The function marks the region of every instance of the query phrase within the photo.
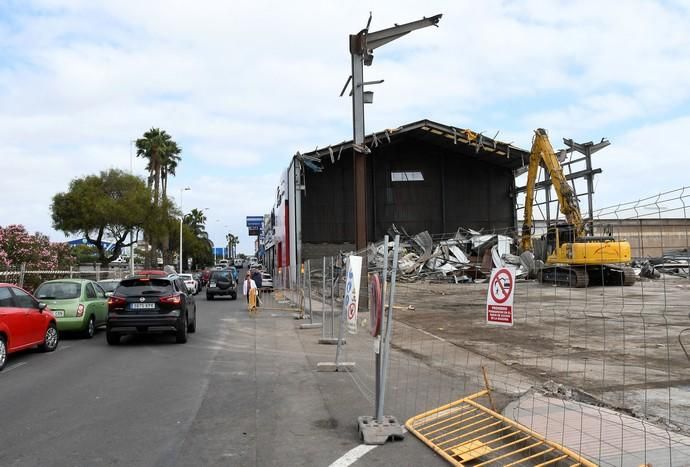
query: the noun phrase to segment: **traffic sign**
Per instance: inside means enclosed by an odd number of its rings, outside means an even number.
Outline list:
[[[347,323],[347,331],[352,334],[357,334],[357,319],[359,292],[361,274],[362,260],[361,256],[350,255],[347,260],[345,292],[343,300],[343,312],[346,313]]]
[[[515,271],[511,268],[504,267],[499,269],[493,269],[489,283],[489,289],[487,293],[486,320],[488,324],[493,324],[507,326],[513,326],[513,301],[515,282]]]
[[[263,216],[247,216],[246,219],[246,226],[249,227],[253,227],[262,226],[263,224],[263,220],[264,220]]]

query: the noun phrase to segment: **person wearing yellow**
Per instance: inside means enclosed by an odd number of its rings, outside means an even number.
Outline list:
[[[254,314],[257,310],[257,300],[258,290],[257,286],[255,282],[251,277],[250,272],[247,272],[243,285],[243,293],[246,298],[249,312]]]

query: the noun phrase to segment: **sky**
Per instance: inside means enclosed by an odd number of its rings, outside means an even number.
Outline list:
[[[595,208],[625,202],[689,185],[687,137],[690,129],[690,1],[567,1],[545,0],[503,1],[385,1],[369,2],[186,0],[0,0],[0,160],[3,176],[0,185],[0,225],[21,224],[61,242],[66,235],[53,229],[49,207],[54,194],[68,190],[70,180],[117,167],[145,177],[144,160],[132,158],[132,142],[153,126],[166,130],[183,149],[176,177],[169,179],[169,193],[179,205],[180,190],[189,187],[182,197],[182,210],[206,209],[209,237],[219,246],[228,232],[240,235],[239,253],[252,251],[244,218],[270,212],[281,171],[287,167],[293,154],[351,139],[351,101],[339,94],[351,71],[347,37],[364,28],[371,11],[371,31],[443,13],[439,26],[421,29],[376,50],[373,65],[365,68],[365,80],[386,80],[373,88],[374,104],[366,106],[366,132],[377,131],[424,119],[473,130],[529,150],[534,128],[546,128],[556,149],[564,137],[583,142],[606,138],[613,144],[594,156],[594,166],[604,170],[596,179]]]

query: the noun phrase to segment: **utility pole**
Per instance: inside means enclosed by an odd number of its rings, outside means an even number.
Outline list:
[[[354,167],[355,221],[355,249],[360,252],[367,247],[366,198],[366,183],[367,177],[366,156],[369,151],[365,146],[364,103],[373,103],[373,92],[364,92],[364,85],[381,83],[383,81],[363,82],[363,65],[371,66],[373,59],[373,50],[405,35],[412,31],[430,26],[436,26],[443,15],[439,14],[434,16],[416,21],[369,33],[370,16],[366,27],[357,34],[349,36],[349,49],[351,54],[352,76],[353,134]]]

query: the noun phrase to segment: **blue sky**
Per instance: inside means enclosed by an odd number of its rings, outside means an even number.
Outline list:
[[[607,137],[613,144],[595,157],[594,164],[605,171],[597,178],[595,204],[601,207],[688,185],[685,138],[690,129],[690,2],[607,1],[455,1],[427,3],[411,1],[296,2],[167,1],[7,0],[0,2],[0,156],[6,176],[0,187],[0,224],[21,223],[58,241],[64,236],[51,228],[49,205],[53,194],[66,190],[71,179],[113,167],[130,168],[130,142],[151,127],[165,128],[184,149],[178,175],[168,183],[170,194],[178,198],[180,188],[190,186],[183,199],[184,210],[208,207],[208,231],[218,244],[228,230],[240,234],[240,251],[250,251],[243,218],[269,210],[280,174],[292,155],[351,138],[351,103],[338,95],[350,71],[347,37],[363,27],[371,10],[373,30],[439,13],[444,15],[438,27],[420,30],[375,51],[374,65],[365,69],[365,79],[386,79],[375,88],[375,104],[366,108],[367,131],[379,130],[426,118],[490,135],[528,149],[534,128],[546,127],[556,148],[563,137],[586,141]],[[143,175],[143,160],[135,161],[136,173]]]

